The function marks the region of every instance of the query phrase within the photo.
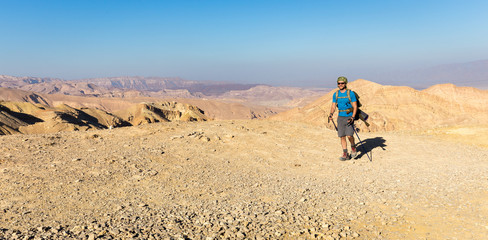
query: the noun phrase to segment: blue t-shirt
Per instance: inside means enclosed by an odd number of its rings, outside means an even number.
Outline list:
[[[347,93],[348,90],[346,90],[342,93],[340,90],[333,94],[333,103],[337,103],[337,106],[339,110],[339,116],[346,117],[351,117],[352,115],[352,111],[348,114],[344,111],[342,110],[348,110],[346,109],[352,108],[351,102],[355,102],[357,101],[356,97],[353,91],[349,89],[350,93],[351,103],[349,100]],[[338,93],[338,97],[337,99],[336,93]]]

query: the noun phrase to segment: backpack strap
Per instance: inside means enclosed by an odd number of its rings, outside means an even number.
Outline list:
[[[337,107],[338,105],[338,95],[339,91],[338,89],[335,93],[336,99],[336,103],[335,103]],[[334,95],[333,96],[334,98]]]
[[[339,97],[338,95],[340,90],[337,90],[335,94],[336,94],[336,101],[340,98],[349,98],[350,101],[349,91],[351,90],[347,90],[347,97]]]

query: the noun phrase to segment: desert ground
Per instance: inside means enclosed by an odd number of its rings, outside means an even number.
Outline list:
[[[0,239],[470,239],[484,239],[488,234],[488,150],[484,136],[475,141],[477,126],[431,131],[425,134],[390,132],[358,132],[363,144],[359,148],[361,153],[356,160],[338,161],[341,150],[335,131],[322,126],[299,123],[265,120],[223,120],[202,122],[170,122],[92,131],[0,136]]]

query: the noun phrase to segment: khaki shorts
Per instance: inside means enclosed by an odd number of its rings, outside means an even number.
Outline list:
[[[348,119],[350,119],[350,117],[345,117],[339,116],[337,119],[338,136],[340,137],[349,136],[353,136],[354,132],[353,126],[352,125],[348,125]]]

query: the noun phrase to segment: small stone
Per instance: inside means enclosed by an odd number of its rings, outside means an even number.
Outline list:
[[[211,139],[209,137],[203,136],[200,140],[204,141],[205,142],[209,142]]]
[[[113,209],[116,211],[118,211],[124,209],[124,206],[120,205],[117,206]]]
[[[148,205],[144,203],[140,203],[139,205],[138,203],[138,207],[143,208],[143,207],[147,207]]]
[[[151,170],[147,172],[147,175],[152,176],[154,176],[158,174],[158,172],[154,170]]]
[[[176,135],[178,136],[173,136],[169,139],[171,140],[180,139],[185,137],[182,135]]]
[[[73,157],[72,162],[81,161],[81,158],[74,158]]]
[[[72,232],[77,235],[81,233],[82,231],[82,227],[80,226],[75,226],[71,229],[71,233]]]
[[[95,240],[95,234],[91,233],[92,234],[89,234],[88,240]]]

